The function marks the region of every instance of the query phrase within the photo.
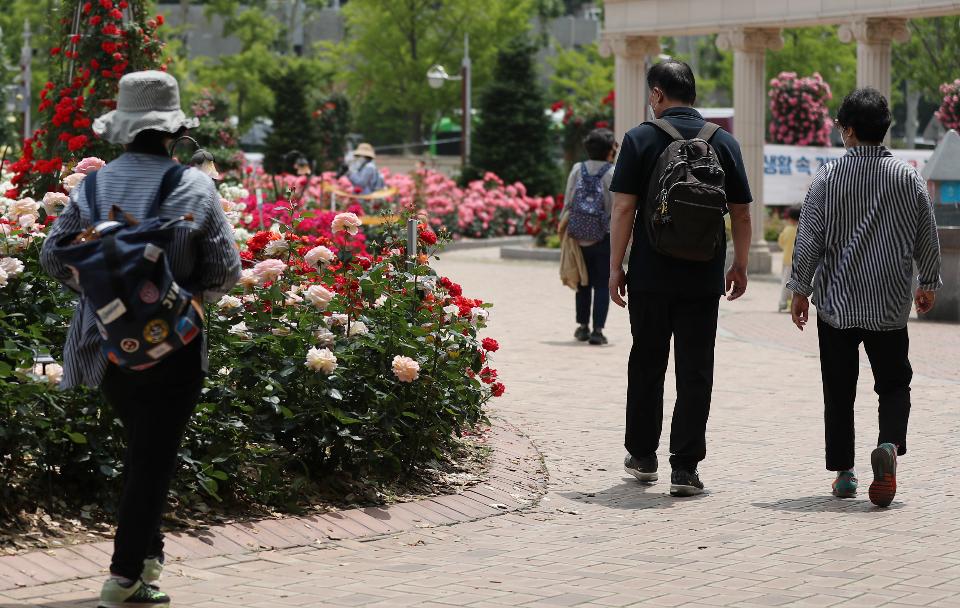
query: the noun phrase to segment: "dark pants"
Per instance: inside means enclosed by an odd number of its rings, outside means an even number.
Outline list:
[[[629,309],[633,342],[628,367],[628,385],[625,446],[630,454],[640,457],[654,453],[658,448],[662,429],[664,381],[668,364],[671,336],[674,342],[674,356],[677,392],[670,437],[671,465],[675,468],[693,470],[706,454],[705,434],[712,394],[715,344],[719,304],[719,295],[694,298],[650,293],[630,292]]]
[[[908,358],[909,342],[907,327],[892,331],[871,331],[860,329],[837,329],[818,319],[818,330],[825,410],[826,468],[834,472],[854,468],[855,452],[854,409],[859,371],[859,344],[863,344],[871,365],[874,378],[874,389],[879,397],[879,431],[878,444],[891,443],[898,446],[898,455],[906,454],[906,437],[910,408],[910,383],[912,379],[912,369]]]
[[[186,425],[199,399],[204,377],[201,367],[201,340],[197,339],[149,370],[130,373],[110,364],[101,386],[102,393],[123,423],[127,445],[124,461],[124,484],[119,506],[118,522],[110,572],[134,580],[141,576],[144,558],[162,555],[163,537],[160,531],[162,513],[166,505],[168,490],[176,467],[177,455]]]
[[[588,287],[580,286],[576,293],[576,320],[579,325],[588,325],[591,315],[591,298],[593,307],[593,324],[594,330],[600,330],[605,326],[610,304],[609,285],[610,269],[610,238],[609,233],[604,239],[593,245],[581,247],[589,280]]]

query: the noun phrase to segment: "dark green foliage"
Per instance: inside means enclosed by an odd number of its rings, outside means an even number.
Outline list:
[[[479,107],[482,120],[476,131],[472,149],[471,165],[464,173],[464,181],[481,178],[487,170],[495,173],[508,183],[522,181],[530,194],[555,194],[559,187],[559,169],[553,157],[553,145],[550,134],[550,121],[546,114],[547,106],[534,65],[535,48],[523,39],[513,42],[499,54],[493,83],[486,88],[481,97]]]
[[[236,126],[231,122],[228,99],[223,91],[204,90],[191,106],[192,114],[200,120],[199,126],[188,134],[195,139],[201,148],[205,149],[214,156],[216,166],[220,171],[237,170],[243,162],[242,152],[239,148],[239,136]]]
[[[351,117],[349,100],[343,93],[333,93],[320,100],[314,113],[319,133],[319,142],[318,155],[316,159],[316,171],[337,170],[340,166],[344,154]]]
[[[273,125],[272,131],[267,138],[264,162],[264,168],[269,173],[292,173],[296,155],[290,152],[298,151],[311,161],[315,161],[318,157],[321,149],[320,134],[317,123],[313,116],[314,108],[310,98],[311,75],[302,62],[292,61],[275,73],[267,76],[267,82],[275,96],[275,103],[272,115]]]

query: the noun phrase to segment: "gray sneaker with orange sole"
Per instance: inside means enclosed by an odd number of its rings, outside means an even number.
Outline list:
[[[893,502],[896,492],[897,447],[890,443],[883,443],[871,453],[871,462],[874,474],[874,479],[869,488],[869,496],[872,503],[880,507],[887,507]]]

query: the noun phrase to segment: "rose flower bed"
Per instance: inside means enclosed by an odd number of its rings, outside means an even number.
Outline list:
[[[459,437],[484,419],[483,404],[505,391],[488,359],[499,345],[482,335],[491,305],[466,297],[457,283],[436,275],[428,262],[443,241],[423,225],[418,236],[423,253],[408,260],[398,227],[383,229],[375,251],[359,239],[359,218],[350,212],[333,216],[322,230],[302,230],[307,220],[288,203],[290,222],[251,235],[240,244],[244,267],[240,285],[207,310],[211,371],[201,402],[188,428],[174,491],[180,505],[205,507],[217,500],[275,508],[295,507],[324,489],[361,480],[374,484],[408,478],[426,467],[436,467],[456,449]],[[56,392],[63,341],[73,302],[39,267],[39,250],[46,230],[67,198],[54,192],[43,201],[0,199],[0,380],[4,387],[0,400],[0,501],[9,515],[28,505],[58,505],[67,510],[115,496],[122,447],[120,424],[92,390]],[[245,204],[222,201],[231,219],[241,220]],[[35,365],[36,351],[48,351],[57,364]],[[78,186],[82,171],[65,178],[66,188]],[[243,189],[222,187],[221,193],[243,198]]]

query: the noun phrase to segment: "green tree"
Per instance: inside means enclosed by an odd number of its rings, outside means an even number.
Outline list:
[[[547,105],[538,81],[534,63],[535,47],[519,38],[499,52],[493,81],[483,92],[480,102],[482,121],[477,130],[472,152],[472,165],[464,174],[464,179],[473,179],[488,171],[494,172],[507,182],[522,181],[531,194],[554,194],[558,186],[558,168],[553,159],[549,120],[545,112]]]
[[[614,87],[614,62],[612,57],[605,58],[600,55],[597,42],[583,47],[567,49],[557,48],[556,55],[549,61],[555,72],[550,77],[549,95],[552,100],[569,102],[578,110],[583,107],[594,108],[600,105],[601,101]]]
[[[894,81],[899,83],[907,80],[916,86],[926,100],[939,104],[942,98],[939,88],[941,84],[952,82],[960,76],[960,18],[954,16],[930,19],[917,19],[907,22],[912,35],[908,42],[895,44],[893,48],[894,66]]]
[[[452,73],[457,73],[462,58],[464,33],[469,33],[475,88],[479,89],[489,80],[497,50],[505,40],[529,30],[529,23],[536,9],[531,0],[352,0],[343,8],[346,21],[347,39],[341,49],[328,48],[341,67],[340,77],[346,84],[360,116],[356,127],[368,138],[378,142],[379,118],[391,114],[404,122],[407,141],[420,142],[427,131],[427,126],[442,113],[460,106],[460,87],[453,82],[435,91],[426,84],[426,73],[432,64],[442,64]]]
[[[298,60],[291,60],[283,69],[265,77],[265,81],[275,93],[276,101],[272,115],[273,129],[267,139],[264,160],[264,168],[271,173],[291,172],[294,159],[290,157],[290,153],[295,150],[301,152],[310,160],[316,160],[322,152],[319,130],[312,114],[314,109],[310,97],[310,87],[311,75],[306,68],[306,63]]]

